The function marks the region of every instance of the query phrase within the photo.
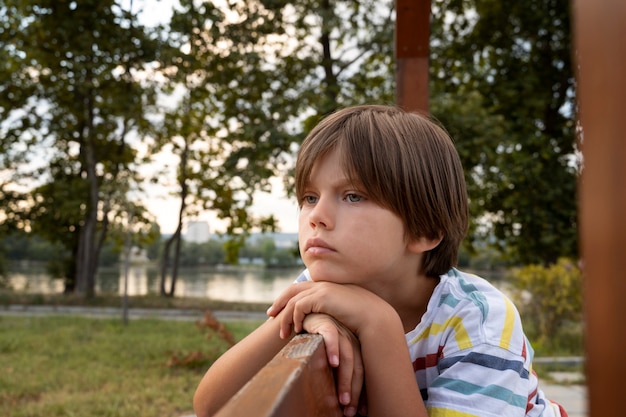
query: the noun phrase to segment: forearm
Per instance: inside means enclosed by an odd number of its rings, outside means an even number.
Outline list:
[[[389,314],[387,318],[362,330],[359,335],[366,378],[365,383],[368,401],[368,416],[373,417],[412,416],[427,417],[426,409],[422,400],[411,362],[402,324],[399,318]]]
[[[270,319],[218,358],[203,377],[194,395],[193,403],[197,417],[208,417],[214,414],[267,363],[284,347],[288,340],[280,339],[278,320]]]

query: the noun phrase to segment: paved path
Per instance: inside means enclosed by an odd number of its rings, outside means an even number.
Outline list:
[[[587,404],[587,388],[583,385],[569,385],[543,384],[541,386],[548,398],[562,405],[566,410],[569,416],[570,417],[588,417]]]
[[[122,307],[94,307],[72,306],[32,305],[25,305],[11,304],[13,305],[0,306],[0,315],[22,315],[39,316],[62,315],[78,315],[95,318],[113,318],[117,317],[122,318],[123,312]],[[204,316],[204,312],[196,309],[168,309],[146,308],[128,308],[128,319],[151,318],[160,318],[169,320],[192,321],[201,320]],[[248,320],[258,320],[262,321],[268,318],[264,312],[251,312],[219,310],[221,311],[211,311],[218,320],[225,321]]]
[[[97,318],[122,318],[122,308],[110,307],[55,306],[6,305],[0,307],[0,316],[20,316],[24,315],[37,316],[64,315],[78,315]],[[587,417],[587,388],[583,385],[555,384],[540,384],[548,398],[561,404],[567,411],[570,417]],[[170,320],[191,321],[202,320],[204,312],[199,310],[134,308],[128,308],[128,319],[153,318],[158,318]],[[253,320],[264,321],[267,317],[263,312],[219,311],[212,311],[213,315],[220,321]]]

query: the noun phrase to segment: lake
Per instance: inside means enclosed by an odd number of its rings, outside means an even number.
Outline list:
[[[201,267],[199,268],[180,268],[177,282],[175,296],[180,297],[198,297],[226,301],[271,303],[276,296],[296,278],[302,269],[266,269],[258,267],[231,267],[217,268]],[[51,294],[63,292],[63,280],[51,279],[43,266],[28,264],[12,265],[8,273],[8,284],[17,292]],[[141,264],[143,265],[131,265],[128,272],[128,296],[138,295],[159,294],[160,274],[158,266]],[[96,280],[96,294],[124,295],[125,269],[121,266],[113,268],[100,268]]]

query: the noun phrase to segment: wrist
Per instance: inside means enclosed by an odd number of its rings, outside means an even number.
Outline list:
[[[394,335],[401,335],[404,341],[404,330],[402,322],[397,312],[388,304],[384,303],[380,308],[370,310],[371,314],[364,321],[364,325],[359,328],[355,333],[361,342],[369,340],[372,338],[380,340],[386,340],[383,338],[387,336],[391,337]]]

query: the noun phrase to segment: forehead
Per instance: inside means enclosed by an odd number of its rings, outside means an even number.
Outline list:
[[[312,161],[312,164],[308,178],[305,179],[306,183],[314,182],[324,178],[325,181],[336,182],[352,182],[351,179],[354,175],[351,175],[352,170],[347,167],[349,163],[346,159],[344,153],[341,149],[337,147],[321,155]]]

